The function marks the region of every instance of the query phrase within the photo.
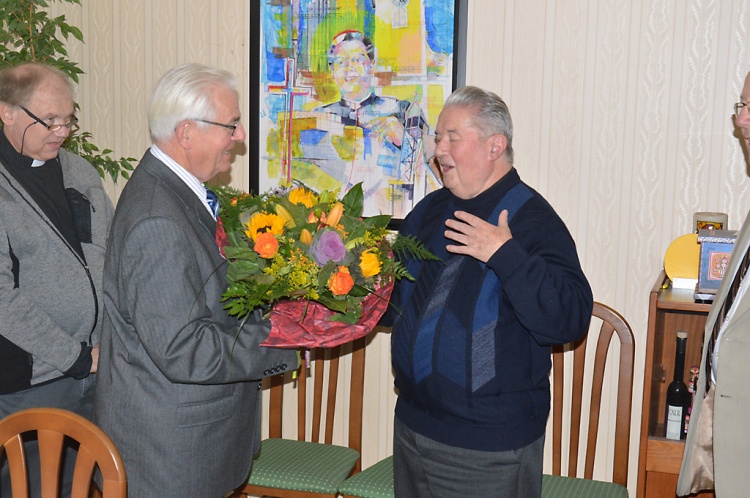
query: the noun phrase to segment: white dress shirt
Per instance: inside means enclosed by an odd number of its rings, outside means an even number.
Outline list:
[[[213,218],[214,216],[213,212],[207,201],[206,188],[198,179],[154,144],[150,149],[151,153],[171,170],[197,195]]]

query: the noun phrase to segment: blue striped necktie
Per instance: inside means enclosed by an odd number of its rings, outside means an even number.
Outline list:
[[[208,204],[213,214],[214,219],[216,220],[218,219],[219,209],[220,208],[218,199],[215,193],[211,189],[206,188],[206,196]]]

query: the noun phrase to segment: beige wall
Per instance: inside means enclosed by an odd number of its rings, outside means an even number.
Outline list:
[[[231,71],[238,76],[241,109],[247,109],[249,66],[249,5],[246,0],[81,0],[82,7],[51,3],[51,13],[64,13],[70,23],[80,27],[84,35],[85,44],[69,43],[71,59],[77,61],[86,74],[81,77],[78,95],[80,127],[94,133],[94,143],[113,149],[117,157],[130,156],[140,159],[150,143],[146,119],[146,106],[152,87],[163,73],[174,65],[185,62],[199,62],[221,67]],[[236,159],[233,174],[224,182],[244,188],[248,185],[249,158],[246,151]],[[114,198],[118,195],[120,186],[109,189]],[[247,110],[242,118],[247,122]]]
[[[662,266],[664,251],[674,238],[689,231],[694,211],[722,211],[729,214],[730,228],[738,228],[750,204],[750,184],[739,140],[733,136],[731,113],[750,65],[750,0],[468,0],[467,83],[487,87],[507,99],[515,122],[516,165],[523,179],[543,193],[567,223],[575,239],[596,299],[617,308],[633,326],[637,344],[630,488],[633,496],[640,419],[648,292]],[[224,67],[240,75],[242,105],[246,108],[248,93],[249,16],[247,0],[83,0],[83,7],[64,6],[68,19],[83,29],[86,45],[71,44],[71,54],[86,72],[79,89],[82,128],[94,132],[97,143],[114,149],[119,154],[139,157],[149,144],[144,109],[151,87],[164,70],[179,62],[196,61]],[[388,359],[388,337],[378,337],[368,353],[368,398],[378,403],[366,416],[369,432],[363,457],[366,467],[390,452],[392,392]],[[246,154],[237,158],[230,183],[241,188],[248,184],[247,169],[253,162]]]

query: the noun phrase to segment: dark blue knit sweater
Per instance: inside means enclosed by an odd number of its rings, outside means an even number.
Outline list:
[[[399,420],[418,433],[444,444],[483,451],[506,451],[526,446],[544,434],[550,403],[549,377],[550,363],[550,345],[570,342],[582,336],[587,330],[593,303],[591,289],[581,269],[573,240],[564,224],[544,198],[520,180],[514,168],[492,187],[475,198],[463,201],[444,188],[423,199],[403,222],[401,233],[418,236],[443,262],[404,261],[417,282],[402,280],[396,288],[386,322],[393,322],[392,359],[399,393],[396,410]],[[499,212],[508,208],[511,238],[484,264],[468,256],[450,254],[446,251],[445,222],[457,210],[467,211],[496,225]]]

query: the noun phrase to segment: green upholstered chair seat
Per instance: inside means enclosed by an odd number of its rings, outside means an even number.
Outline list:
[[[295,490],[334,494],[340,484],[350,473],[360,456],[357,451],[347,447],[293,440],[271,438],[262,441],[258,457],[254,460],[248,483],[252,485]]]
[[[393,472],[393,456],[388,457],[347,479],[339,486],[338,490],[340,494],[365,498],[392,498],[394,495]]]
[[[548,475],[544,474],[542,482],[542,498],[628,498],[628,492],[627,488],[619,484],[615,483],[569,477]]]
[[[544,475],[542,481],[542,498],[628,498],[628,490],[624,486],[615,483],[561,476]],[[347,479],[338,487],[339,494],[364,498],[390,498],[394,497],[393,480],[393,460],[391,456]]]

